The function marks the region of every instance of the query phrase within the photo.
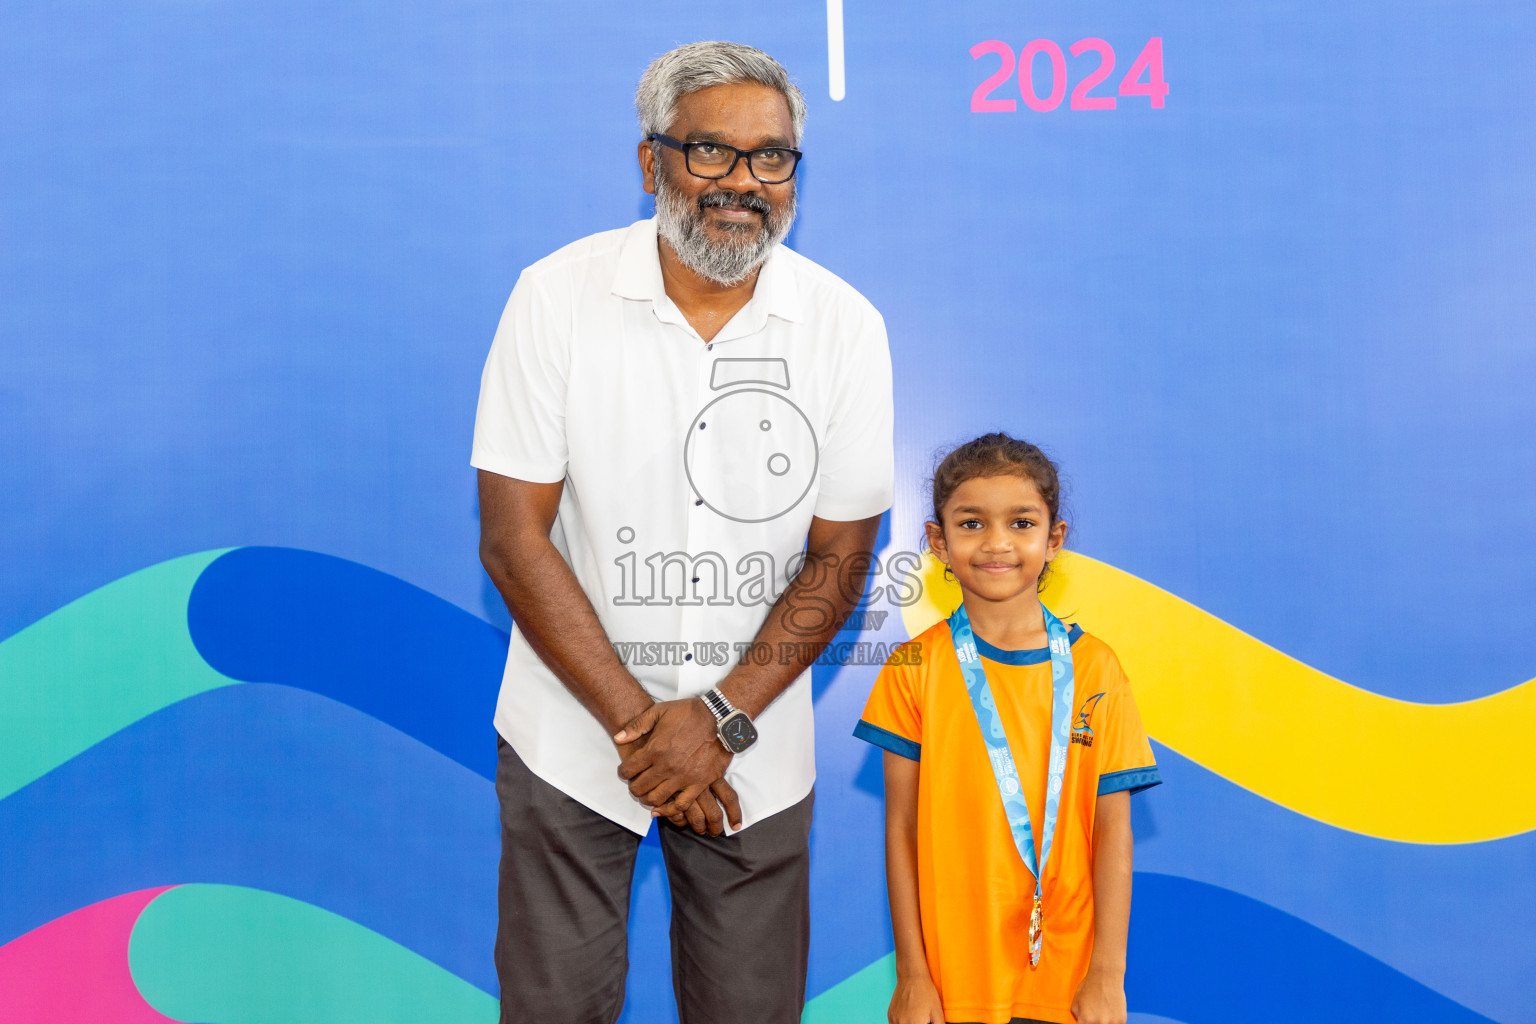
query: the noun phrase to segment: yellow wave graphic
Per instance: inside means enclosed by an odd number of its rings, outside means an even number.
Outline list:
[[[1148,732],[1160,742],[1231,781],[1289,809],[1343,829],[1395,841],[1448,844],[1490,840],[1536,829],[1536,679],[1476,700],[1435,706],[1381,696],[1326,675],[1267,645],[1188,602],[1126,572],[1078,553],[1063,553],[1042,596],[1055,613],[1104,639],[1116,652],[1130,677]],[[958,586],[942,578],[942,566],[928,554],[919,570],[923,599],[903,611],[904,624],[914,636],[948,615],[960,601]]]

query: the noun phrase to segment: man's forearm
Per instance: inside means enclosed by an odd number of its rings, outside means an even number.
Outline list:
[[[482,561],[522,633],[536,654],[611,734],[651,704],[652,699],[617,658],[587,596],[562,557],[547,537],[526,537],[516,543],[482,544]]]
[[[756,718],[819,657],[860,600],[873,564],[872,552],[880,516],[854,523],[814,523],[805,562],[771,609],[754,642],[773,653],[765,665],[744,659],[719,686],[731,704]]]

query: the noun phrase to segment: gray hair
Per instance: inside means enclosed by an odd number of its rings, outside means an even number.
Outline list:
[[[643,137],[667,132],[675,116],[675,108],[680,96],[718,85],[753,82],[775,88],[783,94],[790,109],[795,145],[802,139],[806,116],[806,105],[802,94],[783,67],[770,55],[753,47],[725,41],[703,41],[677,47],[653,61],[641,77],[636,95],[640,129]]]

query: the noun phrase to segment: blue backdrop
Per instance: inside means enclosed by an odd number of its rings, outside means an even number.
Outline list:
[[[1472,702],[1526,682],[1536,664],[1536,444],[1536,122],[1524,97],[1536,12],[1518,3],[1214,4],[795,3],[747,10],[692,3],[270,3],[86,0],[0,9],[0,708],[0,934],[0,978],[105,978],[130,951],[133,979],[112,1014],[224,1021],[215,993],[147,987],[175,927],[93,960],[48,937],[127,892],[182,885],[182,914],[230,912],[196,885],[241,887],[252,949],[277,932],[269,893],[401,947],[472,1006],[489,1006],[496,842],[490,719],[508,617],[478,565],[474,474],[467,462],[480,366],[518,270],[569,240],[650,215],[635,162],[634,82],[650,59],[681,41],[729,37],[768,49],[797,77],[811,104],[793,246],[859,288],[886,316],[896,374],[899,499],[884,537],[892,550],[916,546],[933,449],[999,426],[1043,443],[1066,469],[1076,549],[1152,583],[1340,682],[1410,703]],[[1314,819],[1159,744],[1167,785],[1139,799],[1131,1009],[1182,1021],[1401,1019],[1536,1022],[1536,768],[1498,779],[1525,825],[1478,842],[1409,842]],[[873,670],[820,672],[811,1014],[877,1020],[887,952],[876,763],[850,734]],[[660,853],[647,844],[637,878],[629,1023],[670,1021]],[[345,973],[271,964],[294,1007],[239,1010],[245,1020],[343,1019]],[[1484,748],[1529,745],[1533,714],[1495,734],[1442,736],[1474,766]],[[1034,39],[1065,53],[1058,84],[1048,46],[1018,75],[983,86]],[[71,997],[44,987],[16,1020],[64,1020]],[[1157,70],[1132,66],[1159,39],[1166,101],[1137,92]],[[1104,57],[1071,49],[1101,39],[1116,65],[1099,86],[1079,87]],[[903,639],[899,615],[867,638]]]

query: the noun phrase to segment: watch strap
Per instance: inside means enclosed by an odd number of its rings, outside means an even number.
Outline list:
[[[719,723],[736,710],[718,688],[712,688],[701,695],[702,700]]]

